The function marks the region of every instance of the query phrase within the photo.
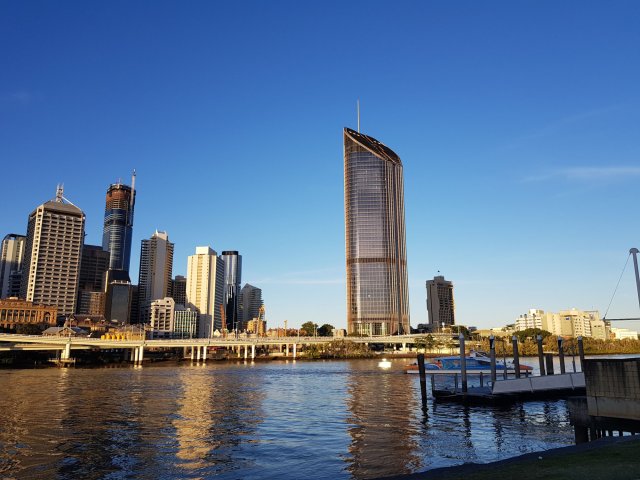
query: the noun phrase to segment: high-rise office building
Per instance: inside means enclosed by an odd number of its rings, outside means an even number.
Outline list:
[[[29,216],[24,261],[24,273],[21,285],[21,298],[36,304],[56,306],[59,314],[67,315],[75,313],[84,232],[85,216],[81,209],[64,199],[62,187],[58,187],[55,199],[38,206]]]
[[[83,244],[79,278],[79,290],[102,291],[105,289],[106,273],[109,267],[109,252],[103,250],[101,246]]]
[[[174,244],[170,242],[167,233],[156,231],[151,238],[142,240],[140,260],[138,291],[138,301],[141,312],[145,312],[140,318],[140,323],[148,322],[149,318],[148,313],[148,309],[150,304],[153,300],[165,298],[170,296],[171,288]]]
[[[455,325],[455,308],[452,282],[445,280],[444,276],[435,276],[433,280],[426,281],[428,318],[431,331],[437,331],[444,327]]]
[[[407,277],[403,179],[403,165],[397,154],[374,138],[346,128],[344,134],[345,227],[346,235],[347,320],[348,332],[369,335],[383,335],[410,332],[409,307]]]
[[[137,305],[137,293],[131,284],[128,273],[123,270],[113,270],[109,269],[107,273],[106,281],[105,310],[105,318],[110,321],[126,324],[133,323],[137,323],[138,312]]]
[[[23,270],[23,263],[26,238],[24,235],[10,234],[4,237],[1,248],[0,267],[0,298],[18,297],[20,292],[20,286]]]
[[[173,280],[172,279],[171,296],[177,305],[186,305],[186,277],[177,274]]]
[[[121,183],[111,184],[106,195],[102,248],[110,253],[110,260],[109,269],[129,272],[135,199],[135,170],[132,179],[132,185],[128,186]]]
[[[89,245],[84,244],[82,251],[78,291],[78,300],[76,309],[76,313],[80,314],[95,315],[104,315],[104,310],[106,273],[109,266],[109,252],[103,250],[101,246]]]
[[[249,322],[255,319],[260,319],[260,309],[263,305],[262,290],[259,288],[247,283],[241,289],[238,297],[239,323],[238,330],[245,330],[248,328]]]
[[[240,291],[242,267],[242,256],[236,251],[223,251],[222,256],[225,267],[224,292],[224,304],[226,327],[227,331],[234,331],[238,329],[238,296]]]
[[[199,315],[198,336],[202,338],[211,338],[216,330],[222,330],[223,295],[224,285],[224,260],[217,256],[216,252],[209,247],[196,247],[196,253],[188,257],[187,276],[187,307],[198,309]]]

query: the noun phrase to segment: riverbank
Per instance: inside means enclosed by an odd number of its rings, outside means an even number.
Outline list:
[[[640,436],[627,436],[625,437],[608,437],[592,442],[523,455],[500,461],[484,464],[471,463],[458,466],[440,468],[421,473],[388,477],[383,480],[494,480],[498,478],[525,480],[552,479],[575,480],[593,479],[598,480],[637,480],[640,476]]]

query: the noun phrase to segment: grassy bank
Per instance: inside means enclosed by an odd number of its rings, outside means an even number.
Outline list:
[[[614,437],[602,439],[595,442],[530,454],[488,464],[470,464],[433,470],[428,472],[392,477],[395,480],[485,480],[508,479],[527,480],[552,479],[575,480],[635,480],[640,479],[640,438],[636,437]]]

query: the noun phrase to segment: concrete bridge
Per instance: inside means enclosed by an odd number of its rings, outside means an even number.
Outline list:
[[[403,351],[407,351],[408,346],[415,344],[416,339],[424,336],[424,334],[363,337],[346,337],[342,338],[330,337],[265,337],[245,338],[239,337],[164,339],[133,339],[111,340],[87,337],[64,337],[32,335],[0,334],[0,350],[58,350],[62,352],[60,357],[62,361],[71,359],[71,350],[80,349],[124,349],[126,359],[136,363],[141,363],[144,359],[144,350],[152,348],[185,348],[185,356],[190,350],[191,360],[206,361],[209,347],[222,347],[236,350],[238,357],[242,357],[242,350],[246,360],[249,356],[249,350],[251,359],[255,359],[257,347],[280,347],[288,357],[291,351],[294,360],[298,353],[298,347],[302,345],[323,344],[329,343],[335,340],[345,340],[356,343],[373,344],[381,344],[399,346]],[[441,336],[451,338],[449,334],[431,334],[435,336]]]

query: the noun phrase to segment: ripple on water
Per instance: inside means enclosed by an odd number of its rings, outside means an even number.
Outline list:
[[[246,364],[173,365],[126,369],[84,369],[0,370],[0,408],[3,413],[3,427],[0,431],[0,474],[24,478],[200,478],[287,479],[310,478],[372,478],[473,461],[484,462],[571,443],[573,436],[567,421],[567,407],[564,401],[526,403],[502,409],[435,404],[430,400],[427,417],[419,409],[419,379],[401,372],[404,361],[394,359],[391,371],[380,371],[376,361],[353,361]]]

